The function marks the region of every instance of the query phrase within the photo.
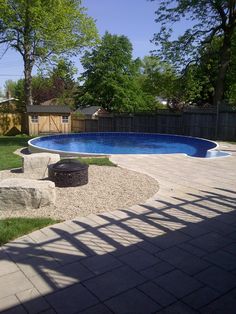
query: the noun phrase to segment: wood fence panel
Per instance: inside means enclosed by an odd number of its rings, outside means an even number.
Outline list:
[[[133,128],[133,117],[129,116],[116,116],[113,118],[114,122],[114,131],[119,132],[132,132]]]
[[[211,139],[215,139],[216,127],[216,117],[217,119],[216,111],[212,110],[202,110],[198,109],[196,110],[190,110],[180,113],[175,113],[164,110],[163,111],[159,110],[157,114],[141,115],[142,114],[130,115],[125,115],[105,117],[99,117],[98,120],[84,120],[72,119],[72,131],[85,132],[136,132],[151,133],[174,134],[199,137]],[[219,132],[218,139],[227,140],[236,140],[236,112],[233,111],[229,112],[219,112],[219,121],[218,128]]]
[[[114,124],[113,117],[99,117],[98,120],[98,131],[101,132],[114,132]]]
[[[3,135],[15,135],[21,133],[22,123],[22,114],[18,113],[8,113],[0,112],[0,134]]]
[[[85,132],[85,120],[75,115],[72,115],[71,118],[71,128],[72,132],[78,133],[81,132]]]
[[[221,112],[219,118],[219,128],[218,126],[219,132],[219,139],[224,140],[235,140],[236,138],[236,112]]]
[[[183,115],[183,133],[184,135],[200,137],[207,138],[214,138],[215,134],[216,122],[216,114],[214,113],[206,113],[188,112],[184,112]]]
[[[98,120],[96,119],[85,119],[85,132],[98,132]]]

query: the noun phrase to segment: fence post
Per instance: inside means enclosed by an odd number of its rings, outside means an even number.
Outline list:
[[[218,133],[219,119],[219,115],[220,103],[218,100],[216,108],[216,115],[215,130],[215,139],[219,138],[218,137]]]

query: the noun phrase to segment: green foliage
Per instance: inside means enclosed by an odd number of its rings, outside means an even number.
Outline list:
[[[24,56],[25,49],[29,49],[31,62],[33,62],[37,59],[45,60],[45,58],[50,57],[68,52],[78,54],[78,49],[94,44],[97,38],[97,34],[94,22],[91,18],[87,16],[85,8],[81,7],[81,0],[37,0],[33,1],[25,0],[13,0],[15,1],[0,0],[0,19],[1,23],[0,36],[0,42],[4,42],[9,43],[11,47],[15,49]]]
[[[39,71],[38,74],[32,77],[32,88],[33,104],[39,105],[39,104],[50,99],[56,98],[59,104],[66,105],[74,106],[74,100],[73,98],[76,91],[77,85],[74,78],[74,74],[78,71],[77,70],[72,62],[65,59],[59,59],[57,64],[54,65],[54,67],[47,67],[44,69]],[[10,91],[11,95],[19,100],[18,106],[21,108],[21,111],[25,111],[24,98],[24,79],[21,79],[15,82],[10,80],[5,82],[5,90]]]
[[[154,35],[153,42],[160,46],[157,51],[159,52],[159,56],[165,60],[171,61],[178,69],[182,69],[187,63],[197,61],[200,55],[200,50],[206,45],[211,42],[215,35],[222,35],[223,32],[221,22],[221,18],[219,12],[221,9],[221,1],[214,1],[206,0],[200,1],[190,0],[192,1],[184,0],[175,1],[163,0],[160,3],[155,13],[156,17],[155,21],[161,25],[160,31]],[[183,22],[183,18],[191,21],[192,27],[185,30],[183,34],[176,39],[173,39],[172,34],[175,23]],[[227,10],[227,5],[222,7],[222,11]]]
[[[127,37],[123,36],[113,35],[106,33],[103,37],[101,43],[89,52],[86,52],[81,61],[85,71],[82,75],[81,80],[83,83],[80,88],[77,99],[81,106],[93,105],[97,105],[102,107],[109,111],[118,112],[134,112],[146,110],[152,106],[154,101],[152,96],[144,92],[141,87],[139,79],[139,75],[140,59],[132,60],[132,46]]]
[[[193,99],[194,93],[198,97],[208,94],[208,98],[212,98],[212,102],[217,106],[222,99],[226,90],[225,82],[230,63],[230,59],[232,55],[232,44],[233,38],[236,28],[236,1],[218,1],[205,0],[201,1],[191,0],[192,1],[183,0],[175,1],[163,0],[158,3],[158,7],[156,11],[156,22],[161,24],[160,31],[154,35],[153,42],[159,47],[156,51],[161,58],[172,63],[176,70],[180,72],[187,69],[193,65],[203,65],[203,68],[197,69],[192,68],[187,75],[191,81],[195,74],[200,74],[204,79],[197,84],[191,84],[192,91],[188,96],[189,99]],[[172,35],[175,23],[182,22],[186,19],[191,21],[191,27],[185,30],[176,40]],[[212,43],[215,47],[219,44],[218,49],[213,49],[219,54],[212,57],[207,54]],[[208,75],[210,70],[212,76]],[[203,82],[207,83],[205,88]],[[207,56],[207,61],[203,59]],[[205,70],[209,67],[208,72]]]
[[[32,86],[31,75],[33,67],[36,63],[41,63],[47,60],[54,60],[59,56],[66,56],[77,55],[85,47],[90,47],[96,43],[98,39],[97,31],[93,19],[87,16],[86,11],[81,5],[81,0],[75,0],[16,0],[12,1],[6,0],[0,0],[0,44],[5,44],[7,48],[12,48],[21,54],[24,62],[24,70],[25,78],[24,85],[26,105],[32,105]]]
[[[195,64],[189,66],[182,78],[184,90],[183,89],[183,94],[186,100],[192,102],[200,104],[209,103],[213,102],[214,91],[214,87],[216,83],[221,44],[222,44],[222,37],[215,38],[214,40],[203,49],[201,50],[200,55],[199,61]],[[225,90],[224,97],[226,101],[232,104],[236,102],[235,83],[236,85],[236,60],[235,56],[236,52],[236,36],[234,36],[232,44],[232,52],[230,60],[230,64],[225,80]]]
[[[60,221],[49,218],[7,218],[5,219],[1,219],[0,222],[0,245],[2,245],[16,238],[24,235],[47,226],[60,222]]]
[[[149,93],[154,96],[159,96],[165,99],[169,100],[173,99],[176,95],[178,91],[177,87],[177,82],[178,78],[170,64],[166,62],[161,61],[158,57],[154,56],[145,56],[142,62],[141,72],[142,74],[141,79],[143,88],[145,92]]]

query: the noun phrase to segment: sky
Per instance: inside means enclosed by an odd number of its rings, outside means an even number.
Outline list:
[[[87,14],[95,19],[98,31],[101,36],[107,31],[112,34],[124,35],[128,37],[133,46],[133,57],[135,58],[139,57],[142,58],[150,53],[150,51],[155,49],[155,46],[150,42],[155,32],[158,32],[159,26],[155,21],[155,11],[157,7],[157,1],[143,0],[83,0],[82,2],[83,6],[87,8]],[[16,80],[23,78],[23,63],[21,55],[15,51],[9,50],[0,60],[0,89],[3,90],[4,82],[9,79]],[[73,59],[78,70],[77,77],[83,71],[79,61],[80,57],[79,56]],[[4,51],[3,47],[0,46],[0,57]],[[179,29],[175,29],[177,34]],[[36,74],[36,69],[32,72]]]

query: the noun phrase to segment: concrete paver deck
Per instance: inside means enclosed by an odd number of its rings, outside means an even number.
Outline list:
[[[224,144],[226,150],[232,151],[232,157],[211,159],[191,158],[181,155],[120,155],[112,156],[112,160],[123,167],[148,174],[158,180],[160,187],[158,193],[144,203],[127,208],[79,218],[39,230],[9,243],[0,248],[0,312],[8,313],[105,313],[217,313],[234,314],[236,306],[236,145]]]

